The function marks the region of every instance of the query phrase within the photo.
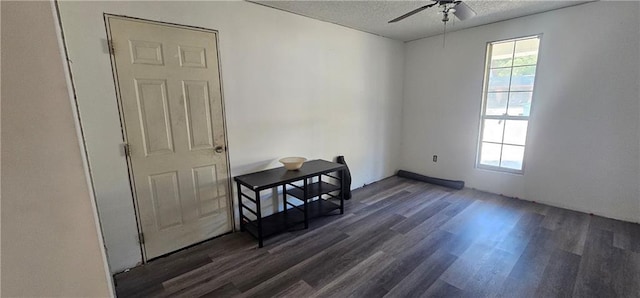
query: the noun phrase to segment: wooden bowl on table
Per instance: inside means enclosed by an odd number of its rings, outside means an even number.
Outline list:
[[[286,157],[279,160],[279,162],[281,162],[287,170],[297,170],[301,168],[303,164],[307,159],[303,157]]]

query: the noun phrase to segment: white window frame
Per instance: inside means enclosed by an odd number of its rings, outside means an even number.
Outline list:
[[[524,174],[526,155],[526,149],[528,142],[529,128],[525,137],[524,145],[504,143],[504,127],[503,130],[503,139],[501,143],[493,142],[489,142],[494,144],[523,146],[523,151],[522,166],[520,170],[498,166],[481,164],[481,154],[483,140],[484,124],[484,119],[507,120],[526,120],[528,128],[533,111],[533,103],[535,98],[535,94],[538,71],[538,67],[540,59],[540,46],[542,43],[542,34],[535,34],[522,37],[506,39],[487,42],[485,60],[484,78],[483,85],[479,125],[479,129],[475,164],[476,168],[522,175]],[[490,72],[491,68],[492,46],[496,44],[529,39],[538,38],[539,42],[538,47],[538,54],[535,66],[536,68],[533,85],[531,103],[529,111],[529,116],[511,116],[506,114],[502,115],[486,115],[486,110]],[[507,101],[506,111],[508,111],[509,102]],[[512,73],[509,78],[511,86]],[[502,161],[502,153],[500,158],[499,165]],[[527,66],[531,65],[519,65],[516,67]],[[511,71],[513,71],[513,65],[511,65]],[[528,91],[520,91],[523,92],[530,92]],[[515,46],[514,53],[515,55]]]

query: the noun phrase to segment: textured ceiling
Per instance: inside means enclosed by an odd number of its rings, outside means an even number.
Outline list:
[[[390,24],[386,22],[412,10],[433,2],[428,0],[421,1],[299,1],[250,1],[258,4],[267,6],[320,20],[329,22],[401,41],[408,41],[441,34],[443,29],[442,17],[436,6],[423,11],[397,23]],[[469,0],[464,2],[478,14],[474,17],[462,22],[451,16],[452,22],[447,22],[447,31],[453,31],[500,21],[584,3],[589,1],[524,1],[520,0],[498,1],[487,1]]]

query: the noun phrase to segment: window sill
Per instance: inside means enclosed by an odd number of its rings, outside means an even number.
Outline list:
[[[476,164],[476,168],[482,170],[486,170],[494,172],[510,174],[522,176],[524,175],[524,170],[518,170],[506,168],[492,166],[479,164]]]

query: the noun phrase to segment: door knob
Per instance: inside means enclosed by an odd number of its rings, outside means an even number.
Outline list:
[[[214,148],[215,152],[218,153],[222,153],[224,150],[225,149],[221,146],[218,146]]]

